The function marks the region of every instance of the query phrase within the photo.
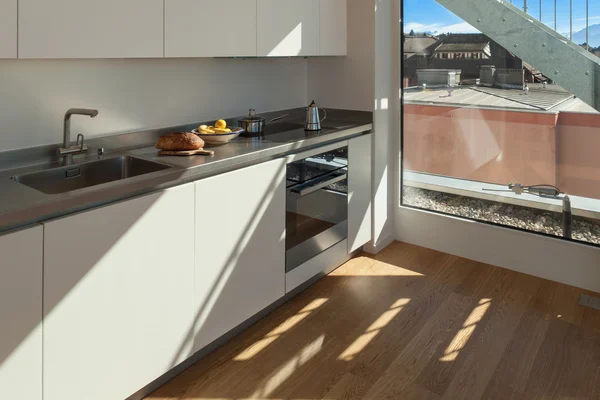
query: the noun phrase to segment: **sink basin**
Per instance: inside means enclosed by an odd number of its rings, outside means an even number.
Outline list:
[[[170,166],[129,156],[118,157],[56,168],[39,172],[26,174],[12,177],[13,180],[46,194],[58,194],[77,190],[106,183],[125,179],[171,168]]]

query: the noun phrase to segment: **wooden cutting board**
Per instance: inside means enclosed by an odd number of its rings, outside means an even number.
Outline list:
[[[214,151],[210,150],[200,149],[199,150],[177,151],[170,151],[162,150],[157,154],[159,155],[172,156],[183,156],[204,155],[210,155],[210,156],[214,155]]]

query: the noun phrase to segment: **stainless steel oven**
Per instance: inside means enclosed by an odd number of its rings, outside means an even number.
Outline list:
[[[291,271],[330,247],[347,238],[348,198],[348,147],[346,143],[339,147],[328,146],[328,149],[305,158],[294,160],[287,165],[286,238],[286,272]]]

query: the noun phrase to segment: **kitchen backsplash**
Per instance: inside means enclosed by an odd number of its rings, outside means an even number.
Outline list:
[[[65,111],[72,107],[97,108],[100,112],[96,119],[72,117],[72,137],[81,132],[88,137],[174,125],[225,116],[244,115],[250,107],[262,111],[299,107],[307,105],[307,62],[304,58],[276,59],[189,59],[39,60],[0,60],[0,151],[57,143],[62,140],[63,118]]]

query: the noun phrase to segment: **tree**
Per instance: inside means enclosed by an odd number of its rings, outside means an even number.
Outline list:
[[[410,34],[409,32],[409,36],[415,36],[415,34],[414,30],[411,29]]]

